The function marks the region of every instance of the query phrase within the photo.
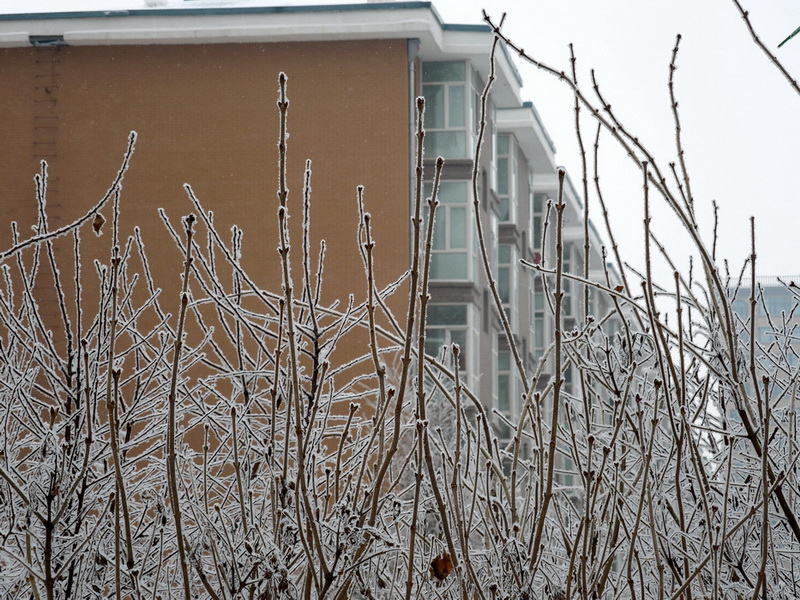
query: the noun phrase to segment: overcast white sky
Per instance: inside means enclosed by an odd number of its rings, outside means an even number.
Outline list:
[[[483,7],[498,19],[503,10],[508,13],[506,31],[531,54],[563,70],[569,70],[569,42],[575,45],[582,89],[590,93],[589,69],[594,68],[605,96],[625,125],[648,146],[664,166],[676,159],[667,85],[668,65],[676,34],[683,34],[676,78],[687,161],[704,236],[712,234],[712,199],[720,203],[719,257],[728,258],[736,271],[749,253],[749,216],[756,215],[759,275],[800,275],[800,99],[752,41],[731,0],[602,0],[433,0],[446,22],[479,23]],[[601,179],[615,229],[626,254],[639,267],[642,263],[642,180],[628,159],[612,149],[612,141],[606,137],[601,164]],[[525,84],[523,96],[535,103],[557,147],[557,157],[580,188],[580,166],[573,123],[572,96],[564,85],[531,67],[519,65]],[[764,42],[772,48],[794,76],[800,79],[800,35],[778,51],[775,46],[800,24],[800,2],[793,0],[741,0]],[[0,12],[144,7],[145,0],[0,0]],[[654,228],[658,236],[674,250],[681,269],[686,267],[685,241],[668,209],[654,210]],[[595,129],[587,121],[584,132],[590,147]],[[589,203],[596,221],[601,217],[592,194]],[[669,277],[669,269],[661,267],[658,272]],[[338,3],[321,0],[312,4]]]

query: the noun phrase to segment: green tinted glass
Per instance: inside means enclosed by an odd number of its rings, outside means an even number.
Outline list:
[[[426,136],[426,143],[425,152],[427,156],[432,157],[442,156],[444,158],[465,158],[467,153],[466,146],[466,131],[429,131]]]
[[[434,61],[432,62],[424,62],[422,66],[422,77],[424,82],[461,82],[466,81],[466,63],[463,61]]]
[[[466,326],[467,322],[467,306],[458,304],[433,304],[428,307],[427,316],[427,322],[429,326],[437,325],[438,326]]]
[[[498,353],[498,371],[510,371],[510,352],[506,351],[502,351]]]
[[[449,86],[449,121],[448,126],[451,128],[465,127],[465,99],[464,86]]]
[[[467,256],[465,252],[459,252],[457,253],[450,252],[434,254],[431,258],[431,278],[441,280],[467,280]]]
[[[450,248],[457,249],[461,249],[466,248],[466,208],[453,206],[449,208]]]
[[[508,303],[510,299],[510,271],[508,267],[501,267],[498,271],[497,283],[498,289],[498,293],[502,302],[504,303]]]
[[[441,85],[423,85],[423,92],[426,102],[424,118],[425,128],[438,129],[445,127],[445,86]]]
[[[508,374],[498,375],[498,410],[504,412],[508,412],[510,408],[510,399],[509,378]]]
[[[507,155],[509,152],[509,138],[508,134],[498,135],[497,142],[497,151],[498,155]]]
[[[438,198],[440,202],[447,203],[466,203],[468,199],[468,183],[465,181],[445,181],[440,184],[439,194]]]
[[[508,158],[499,158],[497,161],[497,191],[499,195],[507,195],[509,192],[509,187],[508,182],[509,178],[508,165]]]

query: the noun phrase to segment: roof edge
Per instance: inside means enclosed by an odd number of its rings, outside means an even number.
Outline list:
[[[445,24],[433,6],[431,1],[415,0],[393,2],[336,4],[328,5],[265,6],[259,7],[252,6],[165,8],[156,8],[80,11],[65,11],[34,13],[22,13],[0,14],[0,21],[50,20],[61,19],[146,17],[151,16],[195,16],[218,15],[278,14],[388,10],[403,10],[430,9],[443,29],[452,28],[459,30],[472,30],[473,25]],[[489,30],[486,26],[477,26]]]

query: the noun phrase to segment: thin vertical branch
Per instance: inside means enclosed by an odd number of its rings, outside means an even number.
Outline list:
[[[180,361],[184,343],[186,313],[188,304],[189,292],[189,279],[192,263],[192,248],[193,228],[195,220],[194,214],[190,214],[184,221],[186,238],[184,267],[178,319],[173,350],[173,356],[168,403],[167,437],[166,441],[167,457],[167,474],[169,498],[176,534],[176,540],[183,586],[183,595],[185,600],[191,600],[191,588],[183,529],[182,516],[177,473],[178,466],[175,445],[177,434],[177,388],[180,371]]]
[[[558,169],[558,201],[555,206],[557,218],[556,223],[556,271],[554,301],[554,374],[551,415],[550,436],[548,446],[546,479],[543,490],[541,507],[536,517],[536,524],[531,551],[531,556],[529,564],[531,570],[535,571],[543,549],[541,545],[543,532],[553,494],[556,449],[560,410],[562,402],[561,392],[564,381],[562,374],[563,355],[562,351],[563,341],[562,305],[564,293],[563,288],[563,226],[565,205],[563,200],[565,169]]]
[[[499,36],[495,36],[490,54],[489,76],[480,99],[480,118],[474,156],[472,162],[471,185],[472,189],[474,221],[476,229],[479,249],[485,277],[495,305],[498,310],[504,332],[518,372],[522,381],[528,381],[526,370],[514,337],[508,317],[503,307],[491,265],[480,211],[481,199],[479,181],[480,157],[486,130],[490,91],[495,80],[495,55],[500,40]],[[502,15],[498,28],[502,27],[506,14]]]
[[[669,66],[669,71],[668,86],[671,106],[674,122],[674,127],[677,151],[680,166],[685,190],[686,209],[686,213],[690,219],[693,227],[697,227],[694,208],[694,199],[691,189],[690,180],[685,159],[685,152],[682,140],[682,130],[678,107],[678,102],[676,98],[674,86],[674,74],[677,69],[676,63],[681,35],[677,34],[676,40],[672,53],[672,57]]]

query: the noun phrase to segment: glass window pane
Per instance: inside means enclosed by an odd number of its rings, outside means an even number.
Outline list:
[[[467,203],[468,191],[468,183],[465,181],[445,181],[440,183],[439,198],[440,202],[445,203]]]
[[[431,256],[431,276],[433,279],[446,280],[467,280],[467,254],[464,252],[449,252],[447,253],[438,253]]]
[[[509,378],[508,374],[500,374],[498,377],[498,409],[502,412],[508,412],[510,409],[510,401]]]
[[[461,249],[466,248],[466,208],[451,206],[449,209],[450,248],[457,249]]]
[[[462,158],[466,157],[466,133],[463,131],[428,131],[426,138],[426,154],[430,156],[441,156],[444,158]]]
[[[498,271],[498,279],[497,283],[498,287],[498,293],[502,302],[507,304],[510,300],[510,271],[508,267],[501,267]]]
[[[509,371],[511,363],[510,356],[511,353],[507,351],[502,351],[498,353],[498,371]]]
[[[497,425],[497,435],[500,440],[509,440],[511,437],[511,430],[509,426],[504,422],[499,422]]]
[[[540,195],[535,195],[534,198],[534,211],[537,212],[543,212],[544,208],[544,196]]]
[[[466,368],[467,361],[466,360],[468,350],[466,340],[466,330],[450,330],[451,338],[451,343],[458,345],[460,350],[459,359],[459,366],[462,371]]]
[[[466,81],[466,65],[464,61],[435,61],[431,62],[424,62],[422,66],[422,73],[423,81],[450,82],[461,82]]]
[[[447,211],[440,208],[438,208],[435,214],[435,218],[432,243],[433,249],[439,250],[443,250],[447,249],[446,240],[447,218]],[[429,219],[429,210],[427,210],[426,213]],[[422,234],[427,236],[427,233]]]
[[[502,264],[510,264],[511,260],[511,244],[500,244],[498,247],[498,262]]]
[[[448,126],[451,128],[465,127],[465,111],[464,86],[449,86],[449,122]]]
[[[426,354],[433,356],[437,356],[440,354],[441,348],[446,342],[446,330],[442,329],[429,329],[426,331],[425,350]]]
[[[498,135],[497,142],[497,151],[499,155],[507,155],[509,150],[509,138],[508,134]]]
[[[434,304],[428,306],[427,317],[427,324],[430,326],[434,325],[445,326],[451,325],[462,326],[467,326],[467,306],[458,304],[453,305],[445,304]]]
[[[509,180],[508,162],[508,158],[499,158],[497,161],[497,191],[499,195],[507,195],[509,192],[508,178]]]
[[[423,85],[423,95],[426,101],[425,107],[424,124],[426,128],[439,129],[445,127],[445,91],[443,85]]]
[[[477,133],[480,128],[481,98],[476,91],[476,93],[472,94],[473,99],[471,107],[472,115],[473,128],[473,132]],[[481,86],[478,86],[479,90],[483,88],[482,84]]]
[[[502,222],[509,221],[510,217],[510,204],[509,199],[507,196],[499,199],[498,206],[499,220]]]

